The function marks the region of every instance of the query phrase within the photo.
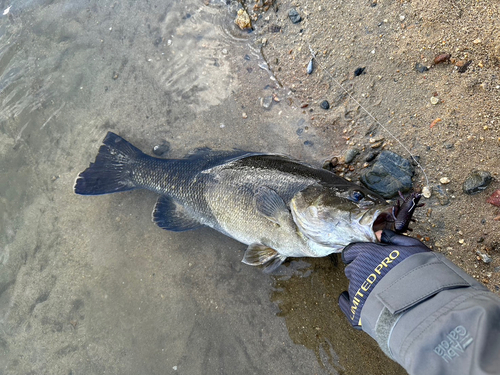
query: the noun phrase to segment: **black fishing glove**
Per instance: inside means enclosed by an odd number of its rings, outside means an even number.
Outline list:
[[[339,298],[339,306],[355,329],[362,329],[360,317],[363,306],[370,293],[378,282],[393,268],[407,258],[412,255],[422,252],[430,251],[430,249],[417,239],[397,234],[389,230],[383,230],[381,238],[381,243],[354,243],[346,246],[342,252],[342,261],[348,265],[345,269],[345,274],[350,282],[348,292],[343,292]]]

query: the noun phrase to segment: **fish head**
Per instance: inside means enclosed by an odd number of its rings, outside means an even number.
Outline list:
[[[318,184],[310,186],[294,195],[290,203],[290,207],[293,219],[299,230],[305,237],[322,246],[330,247],[338,251],[348,244],[354,242],[376,242],[374,230],[374,225],[378,217],[387,207],[385,200],[367,189],[353,184],[347,188],[341,189],[331,186],[323,186]]]

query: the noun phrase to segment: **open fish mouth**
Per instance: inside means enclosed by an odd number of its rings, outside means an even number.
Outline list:
[[[405,197],[400,193],[399,194],[402,201],[397,201],[396,205],[381,213],[376,218],[372,227],[374,232],[385,229],[390,229],[400,234],[411,230],[409,227],[410,222],[413,221],[412,217],[416,208],[424,206],[424,204],[419,202],[422,196],[420,193],[414,192]]]

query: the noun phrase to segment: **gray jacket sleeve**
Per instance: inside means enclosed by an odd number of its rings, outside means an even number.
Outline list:
[[[403,366],[411,375],[484,374],[500,374],[500,298],[440,254],[430,252],[416,254],[406,259],[387,274],[376,286],[370,294],[362,310],[361,317],[362,329],[376,340],[384,352],[391,358]]]

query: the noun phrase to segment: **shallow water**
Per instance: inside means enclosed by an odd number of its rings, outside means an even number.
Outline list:
[[[7,12],[0,19],[0,264],[0,368],[2,373],[98,374],[109,373],[132,374],[297,374],[358,373],[375,365],[359,359],[358,352],[368,351],[364,358],[380,356],[369,339],[350,329],[336,306],[337,296],[345,286],[341,270],[329,258],[311,261],[296,260],[281,269],[279,275],[270,276],[240,262],[245,246],[209,229],[180,233],[165,232],[151,223],[150,215],[157,196],[141,191],[97,197],[76,196],[72,190],[76,175],[91,163],[106,132],[112,130],[147,152],[165,139],[172,145],[168,157],[178,157],[198,147],[234,148],[287,154],[319,165],[329,154],[327,142],[308,128],[306,116],[286,88],[281,88],[267,69],[252,34],[239,31],[232,23],[234,9],[216,1],[208,7],[199,1],[22,1],[0,4]],[[261,99],[274,95],[278,98],[267,111],[261,105]]]

